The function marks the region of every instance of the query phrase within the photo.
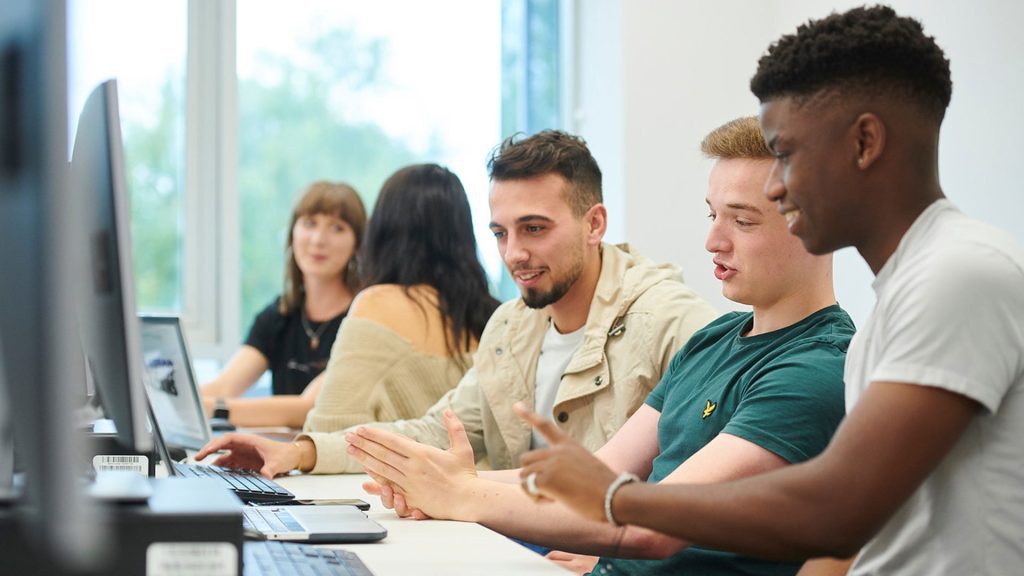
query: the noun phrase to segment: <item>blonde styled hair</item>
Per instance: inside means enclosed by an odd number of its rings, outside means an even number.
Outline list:
[[[738,118],[722,125],[710,132],[701,143],[701,152],[710,159],[772,159],[773,155],[766,143],[757,117],[751,116]]]

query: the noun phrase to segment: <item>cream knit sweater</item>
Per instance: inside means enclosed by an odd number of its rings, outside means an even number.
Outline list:
[[[421,417],[441,396],[458,383],[471,361],[471,355],[465,358],[465,366],[460,366],[456,359],[428,354],[415,350],[409,342],[387,327],[372,320],[348,316],[339,329],[326,372],[324,384],[304,424],[304,433],[334,432],[359,424]]]

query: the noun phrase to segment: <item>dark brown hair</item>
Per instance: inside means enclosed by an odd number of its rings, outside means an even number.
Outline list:
[[[479,339],[487,322],[499,302],[489,295],[486,275],[479,261],[468,199],[460,179],[446,168],[435,164],[421,164],[404,167],[392,174],[383,185],[377,198],[362,252],[366,285],[395,284],[407,289],[421,283],[435,289],[446,332],[446,348],[450,356],[465,367],[473,341]]]
[[[517,134],[506,139],[493,151],[487,165],[491,181],[521,180],[552,174],[561,175],[569,184],[564,191],[565,199],[576,217],[580,217],[594,205],[602,202],[602,175],[599,167],[582,138],[558,130],[545,130],[528,137]]]

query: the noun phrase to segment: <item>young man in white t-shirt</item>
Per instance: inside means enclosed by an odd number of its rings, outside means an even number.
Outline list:
[[[809,462],[736,482],[704,486],[626,484],[542,419],[527,416],[550,439],[553,448],[525,455],[522,473],[541,494],[559,500],[588,516],[645,526],[697,543],[775,559],[856,555],[851,574],[952,574],[997,575],[1020,573],[1024,560],[1024,291],[1024,250],[1007,234],[964,216],[943,196],[938,177],[938,133],[952,90],[948,59],[917,22],[882,6],[856,9],[811,22],[775,43],[761,60],[750,86],[761,102],[761,125],[777,160],[765,191],[789,220],[789,228],[812,253],[822,254],[854,245],[876,275],[877,308],[852,342],[846,363],[847,417],[827,450]]]

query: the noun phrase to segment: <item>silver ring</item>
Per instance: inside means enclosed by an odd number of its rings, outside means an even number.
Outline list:
[[[526,492],[531,496],[536,497],[540,496],[540,494],[536,482],[537,473],[531,473],[526,477],[525,488]]]

